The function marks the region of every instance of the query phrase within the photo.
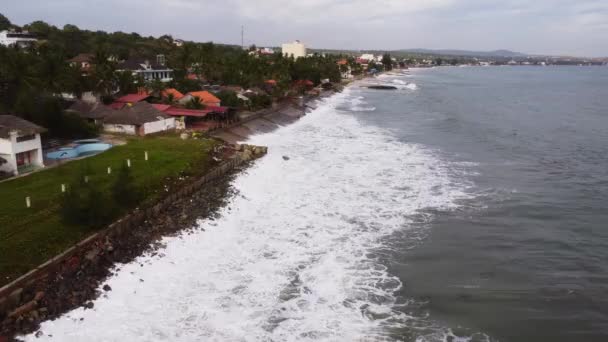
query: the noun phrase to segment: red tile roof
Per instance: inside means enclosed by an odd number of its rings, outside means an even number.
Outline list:
[[[117,99],[116,102],[127,103],[135,103],[140,102],[148,98],[150,96],[147,94],[129,94]]]
[[[265,82],[266,84],[275,85],[277,84],[277,81],[275,80],[266,80]]]
[[[173,94],[173,96],[176,101],[179,100],[184,97],[184,94],[173,88],[168,88],[170,89],[166,89],[161,93],[162,97],[166,97],[170,94]]]
[[[209,92],[207,91],[199,91],[195,92],[191,92],[187,94],[192,96],[192,97],[196,96],[200,98],[200,99],[203,104],[210,103],[219,103],[222,101],[221,100]]]
[[[152,104],[153,107],[160,111],[164,112],[170,108],[171,108],[171,105],[161,104]]]
[[[111,109],[118,110],[123,108],[126,104],[127,103],[115,102],[108,105]]]

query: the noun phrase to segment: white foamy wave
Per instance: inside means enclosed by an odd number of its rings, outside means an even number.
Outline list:
[[[353,98],[351,102],[350,100],[350,105],[349,110],[355,112],[372,112],[376,110],[376,108],[372,106],[368,106],[370,105],[363,99],[365,98],[361,96]]]
[[[234,186],[239,192],[217,220],[200,220],[200,230],[180,237],[165,239],[164,258],[144,256],[132,263],[121,266],[121,270],[107,282],[114,290],[97,300],[93,310],[78,309],[54,321],[42,324],[43,337],[26,336],[28,341],[297,341],[348,341],[391,340],[390,329],[405,327],[414,319],[396,308],[396,293],[402,286],[400,280],[388,273],[387,268],[372,256],[374,251],[383,247],[382,240],[393,232],[408,230],[413,216],[423,208],[446,209],[457,207],[457,200],[466,197],[465,186],[451,177],[450,166],[436,157],[434,153],[418,145],[399,142],[386,130],[364,125],[349,114],[338,110],[354,100],[350,90],[329,99],[297,123],[272,133],[252,137],[251,143],[269,146],[269,154],[235,179]]]

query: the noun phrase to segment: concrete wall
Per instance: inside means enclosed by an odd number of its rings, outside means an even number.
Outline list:
[[[107,124],[104,124],[103,127],[104,131],[114,133],[120,133],[124,134],[135,135],[137,134],[137,130],[136,126],[132,125]]]
[[[145,134],[149,134],[170,130],[176,129],[176,125],[175,118],[168,118],[166,119],[154,122],[146,123],[144,125],[144,132]]]

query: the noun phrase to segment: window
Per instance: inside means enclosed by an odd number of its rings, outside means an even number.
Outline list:
[[[30,135],[20,136],[18,136],[16,140],[18,141],[16,142],[22,142],[36,139],[36,135],[34,134]]]
[[[23,166],[31,164],[31,156],[30,151],[25,152],[16,154],[16,159],[18,167],[19,166]]]

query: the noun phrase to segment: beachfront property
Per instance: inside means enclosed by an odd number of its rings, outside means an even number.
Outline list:
[[[0,115],[0,171],[15,175],[25,173],[44,167],[40,133],[47,131],[46,129],[28,121],[13,115]]]
[[[221,100],[212,94],[208,91],[197,91],[195,92],[189,92],[178,101],[180,104],[185,105],[194,98],[197,97],[199,98],[201,103],[206,106],[218,107],[221,106]]]
[[[306,46],[298,40],[295,41],[291,43],[286,43],[282,45],[282,52],[284,56],[289,57],[294,57],[295,59],[303,57],[306,57],[307,53]]]
[[[119,64],[118,71],[131,71],[134,77],[141,76],[146,81],[159,80],[163,82],[170,82],[173,78],[173,70],[167,67],[165,61],[165,55],[157,55],[155,63],[145,59],[145,60],[133,58],[127,60]]]
[[[27,47],[36,42],[37,40],[36,35],[32,34],[27,31],[21,31],[21,32],[5,30],[0,32],[0,45],[8,46],[12,46]]]
[[[107,107],[103,116],[103,129],[107,132],[143,136],[150,134],[166,131],[174,130],[176,127],[175,119],[159,110],[152,105],[146,102],[140,102],[133,104],[126,104],[123,108],[116,110]]]

